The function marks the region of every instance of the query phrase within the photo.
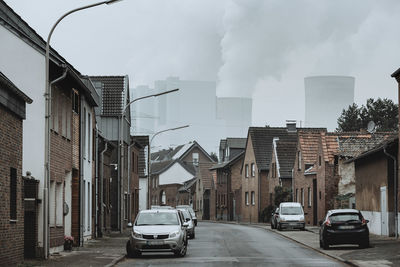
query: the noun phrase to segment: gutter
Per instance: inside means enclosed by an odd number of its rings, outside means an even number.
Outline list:
[[[393,183],[394,191],[394,207],[395,225],[395,236],[397,240],[398,238],[398,202],[397,197],[398,191],[397,182],[397,162],[396,157],[390,154],[386,151],[387,146],[386,144],[383,149],[384,154],[391,158],[393,160],[394,164],[394,171],[393,175],[394,185]]]

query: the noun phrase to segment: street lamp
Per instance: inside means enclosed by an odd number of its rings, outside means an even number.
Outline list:
[[[48,35],[46,46],[45,57],[45,95],[44,93],[45,101],[45,165],[44,163],[45,171],[44,181],[43,198],[43,242],[44,256],[47,260],[49,252],[49,242],[50,238],[49,233],[49,197],[50,175],[50,128],[51,106],[51,92],[49,74],[49,57],[50,43],[51,37],[56,27],[61,21],[63,19],[69,15],[78,11],[101,5],[105,4],[109,5],[123,0],[108,0],[88,5],[74,9],[66,13],[60,17],[52,27]]]
[[[121,196],[120,196],[123,188],[123,184],[124,158],[124,154],[122,150],[123,146],[123,128],[125,113],[127,108],[136,101],[148,98],[155,97],[175,92],[179,90],[179,88],[177,88],[172,90],[166,91],[160,93],[144,96],[134,99],[124,106],[120,117],[119,130],[119,156],[120,164],[118,165],[122,166],[118,169],[119,175],[119,182],[118,191],[119,189],[118,196],[119,194],[118,201],[119,205],[118,209],[120,216],[119,225],[123,220],[122,204],[120,202]],[[130,197],[129,179],[128,181],[128,194]],[[120,225],[120,232],[122,232],[122,225]]]
[[[151,166],[150,162],[151,160],[151,151],[150,153],[151,148],[151,144],[153,140],[156,136],[160,134],[168,131],[172,131],[180,129],[189,127],[191,125],[184,125],[186,126],[182,126],[173,128],[166,129],[155,133],[150,140],[148,148],[147,163],[147,174],[148,180],[147,185],[148,203],[148,209],[150,209],[150,182],[151,176],[150,178],[151,172],[150,170]]]

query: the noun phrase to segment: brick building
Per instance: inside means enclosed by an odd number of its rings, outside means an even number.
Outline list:
[[[241,182],[242,180],[241,207],[242,220],[250,222],[258,222],[261,214],[270,204],[270,186],[267,178],[270,170],[273,146],[273,140],[277,138],[283,142],[290,140],[297,136],[297,129],[295,123],[287,123],[287,127],[250,127],[248,131],[245,153],[242,169]]]
[[[241,187],[242,189],[241,181],[241,168],[243,163],[244,151],[246,144],[246,138],[228,138],[220,140],[219,157],[219,163],[214,165],[211,169],[216,171],[216,216],[218,220],[241,220]]]
[[[0,72],[0,176],[3,180],[0,184],[0,237],[2,241],[0,244],[0,265],[5,266],[14,265],[23,261],[24,257],[24,185],[22,177],[22,149],[23,143],[22,139],[23,127],[23,121],[26,117],[26,111],[25,107],[26,103],[32,103],[32,100],[16,87],[4,74]]]

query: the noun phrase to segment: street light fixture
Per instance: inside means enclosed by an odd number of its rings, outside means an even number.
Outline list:
[[[150,140],[148,148],[147,163],[147,175],[148,179],[147,184],[148,204],[148,207],[146,208],[150,209],[151,204],[150,203],[150,182],[151,176],[150,178],[151,172],[150,170],[151,166],[151,162],[150,164],[151,158],[151,151],[150,153],[151,148],[151,144],[153,140],[156,136],[160,134],[168,131],[172,131],[180,129],[189,127],[191,125],[184,125],[186,126],[182,126],[173,128],[166,129],[155,133]]]
[[[50,175],[50,128],[51,106],[51,92],[49,74],[49,57],[50,43],[51,37],[56,27],[61,21],[63,19],[69,15],[78,11],[86,9],[105,4],[109,5],[123,0],[108,0],[80,7],[72,10],[66,13],[60,17],[52,27],[48,35],[46,44],[45,57],[45,95],[44,93],[45,101],[45,162],[44,166],[45,168],[44,185],[43,194],[43,242],[44,256],[46,260],[48,258],[49,250],[49,242],[50,238],[49,233],[49,197]]]
[[[119,182],[118,191],[119,189],[118,196],[119,194],[118,201],[119,205],[118,209],[120,217],[119,223],[121,223],[123,220],[122,203],[120,203],[120,195],[122,191],[123,187],[123,183],[124,161],[124,154],[122,150],[123,146],[123,128],[125,113],[127,108],[136,101],[148,98],[155,97],[179,91],[179,87],[175,89],[166,91],[158,93],[140,97],[134,99],[124,106],[120,117],[119,130],[119,156],[120,164],[121,168],[118,169],[119,175]],[[129,179],[128,181],[128,194],[130,197]],[[120,226],[120,232],[122,232],[122,223]],[[116,1],[121,1],[119,0],[113,0]],[[128,151],[129,153],[129,148]]]

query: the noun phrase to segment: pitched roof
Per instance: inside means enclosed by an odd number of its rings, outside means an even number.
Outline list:
[[[313,164],[316,162],[321,134],[322,131],[299,131],[299,144],[301,152],[302,157],[302,161],[306,164]]]
[[[393,136],[388,138],[375,147],[366,151],[365,151],[357,156],[346,161],[346,163],[352,162],[364,158],[381,151],[388,147],[395,145],[398,146],[399,139],[396,135],[396,137],[394,137]]]
[[[246,145],[246,138],[226,138],[226,146],[232,148],[240,148],[245,149]]]
[[[185,182],[184,183],[178,190],[179,192],[183,192],[186,191],[194,185],[195,185],[195,184],[197,180],[196,176],[195,178],[193,178]]]
[[[279,168],[280,178],[292,178],[292,171],[295,161],[297,150],[297,139],[295,142],[281,141],[277,141],[276,151],[279,164]]]
[[[26,102],[29,104],[31,104],[33,100],[27,96],[27,95],[17,88],[17,86],[11,81],[0,71],[0,83],[6,85],[9,91],[10,91],[17,97]]]
[[[212,189],[212,185],[213,183],[212,178],[213,180],[212,173],[210,170],[210,169],[214,163],[212,162],[205,162],[199,166],[199,177],[202,181],[204,189]]]
[[[126,76],[89,76],[90,80],[96,85],[96,89],[100,87],[96,83],[102,83],[101,93],[102,109],[101,114],[104,116],[121,116],[123,107],[125,84],[126,86]]]
[[[238,160],[244,156],[245,152],[246,151],[242,151],[229,161],[216,164],[212,165],[213,166],[209,169],[211,170],[224,168],[233,164]]]
[[[269,170],[271,160],[273,145],[272,145],[274,137],[278,137],[280,141],[285,142],[285,141],[292,142],[296,142],[299,132],[310,133],[318,133],[322,131],[326,131],[326,128],[297,128],[297,131],[290,131],[285,127],[250,127],[248,134],[251,138],[255,155],[257,165],[260,170]]]

